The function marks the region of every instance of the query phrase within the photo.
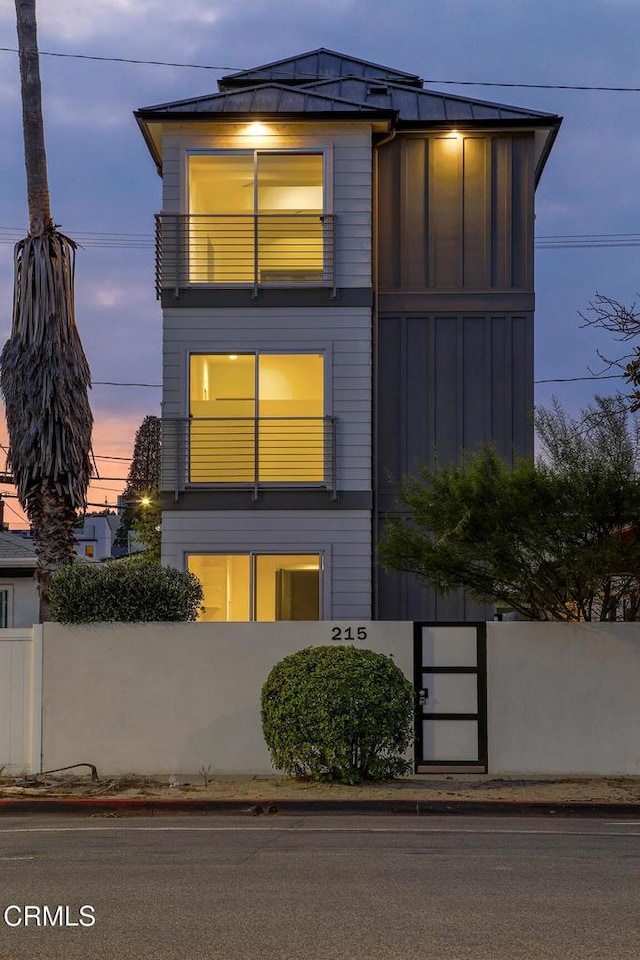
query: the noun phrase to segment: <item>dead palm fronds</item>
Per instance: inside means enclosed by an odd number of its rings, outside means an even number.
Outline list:
[[[86,492],[90,475],[92,416],[88,400],[90,373],[76,326],[74,312],[74,283],[75,243],[57,231],[51,219],[44,142],[34,0],[16,0],[30,230],[29,235],[15,246],[14,302],[11,335],[0,356],[0,386],[4,395],[9,436],[9,461],[20,501],[32,524],[38,557],[38,575],[42,620],[48,613],[47,586],[51,570],[57,565],[70,562],[74,554],[73,527],[77,511],[86,506]]]
[[[9,461],[20,500],[33,526],[41,573],[61,563],[69,562],[73,555],[73,528],[77,510],[84,508],[91,467],[90,457],[92,421],[87,392],[90,385],[90,373],[75,323],[73,299],[75,244],[63,235],[52,230],[39,237],[28,237],[18,243],[15,249],[14,299],[12,333],[0,356],[0,384],[5,400],[10,440]]]

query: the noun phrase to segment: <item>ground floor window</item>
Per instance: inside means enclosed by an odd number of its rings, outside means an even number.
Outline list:
[[[245,554],[202,554],[188,556],[188,569],[202,581],[204,594],[203,609],[200,619],[204,621],[254,621],[319,620],[321,616],[321,592],[320,587],[322,563],[320,554]]]
[[[11,626],[11,613],[10,609],[11,597],[10,587],[0,587],[0,629],[5,629]]]

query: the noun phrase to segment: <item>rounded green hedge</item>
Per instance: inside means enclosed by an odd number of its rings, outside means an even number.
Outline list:
[[[49,589],[51,616],[54,621],[66,623],[110,622],[184,621],[196,620],[203,596],[201,583],[193,574],[162,566],[151,560],[134,557],[97,563],[78,561],[58,568],[52,575]]]
[[[347,783],[392,779],[409,771],[410,765],[403,757],[413,738],[414,688],[390,657],[350,646],[318,646],[304,649],[284,658],[273,667],[262,689],[261,710],[263,733],[275,767],[297,777]]]

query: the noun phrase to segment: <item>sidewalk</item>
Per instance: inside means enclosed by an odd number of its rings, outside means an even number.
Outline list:
[[[178,813],[266,815],[325,813],[390,813],[419,815],[466,814],[482,815],[619,816],[640,818],[640,777],[563,778],[551,777],[500,779],[486,776],[426,775],[389,783],[352,786],[303,782],[277,776],[236,777],[212,776],[203,771],[200,775],[155,778],[131,776],[93,781],[88,777],[71,777],[63,773],[38,777],[0,778],[0,814],[62,813],[104,816],[152,815]]]

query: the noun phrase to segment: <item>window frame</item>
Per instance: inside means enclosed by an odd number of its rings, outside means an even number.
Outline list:
[[[330,215],[333,211],[333,151],[329,145],[319,145],[315,147],[251,147],[209,148],[186,148],[183,153],[181,184],[181,210],[186,215],[190,215],[189,174],[189,164],[191,156],[228,156],[232,155],[253,156],[254,165],[253,172],[253,210],[254,214],[258,213],[257,205],[258,180],[257,175],[258,153],[289,155],[321,155],[323,159],[323,206],[322,215]]]
[[[7,582],[0,582],[0,594],[6,594],[6,604],[4,610],[6,623],[2,623],[2,619],[0,616],[0,629],[9,629],[13,627],[14,611],[14,585]],[[0,602],[0,614],[2,611],[2,605]]]
[[[254,623],[285,622],[304,622],[302,621],[269,621],[256,619],[257,601],[257,557],[290,557],[306,555],[314,555],[318,557],[318,591],[319,599],[318,622],[325,619],[324,615],[327,602],[325,595],[325,577],[327,570],[327,548],[308,548],[303,546],[295,550],[253,550],[237,548],[225,550],[186,550],[184,556],[184,569],[189,571],[189,557],[213,556],[226,557],[249,557],[249,619],[245,621],[211,621],[225,623],[243,622]]]
[[[302,156],[322,156],[323,178],[322,186],[323,196],[322,213],[317,216],[321,219],[333,216],[333,150],[331,145],[320,144],[316,146],[284,147],[258,146],[252,147],[241,146],[226,148],[184,148],[182,155],[182,168],[180,182],[180,210],[188,222],[192,215],[189,182],[189,164],[191,156],[253,156],[253,217],[258,216],[258,158],[259,154]],[[191,278],[191,268],[187,262],[187,287],[196,289],[211,288],[245,289],[252,286],[257,290],[261,283],[256,275],[249,279],[235,279],[218,282],[214,279],[195,280]],[[324,280],[296,281],[295,288],[308,288],[324,287],[328,268],[328,252],[323,243],[322,273]],[[268,282],[270,288],[290,287],[289,283],[283,280],[282,282]]]
[[[254,387],[254,414],[259,420],[259,355],[280,356],[321,356],[323,363],[323,421],[332,416],[332,374],[333,353],[332,345],[315,346],[309,345],[302,349],[289,350],[285,345],[281,348],[272,345],[268,348],[254,347],[247,349],[236,344],[227,345],[222,347],[216,345],[216,349],[187,348],[184,355],[185,373],[184,409],[187,420],[191,422],[191,366],[193,357],[226,356],[233,354],[240,356],[253,356],[255,360]],[[327,487],[326,477],[318,482],[289,480],[267,481],[259,481],[261,487],[276,489],[316,488],[323,489]],[[245,488],[253,486],[255,481],[188,481],[187,486],[197,488]]]

